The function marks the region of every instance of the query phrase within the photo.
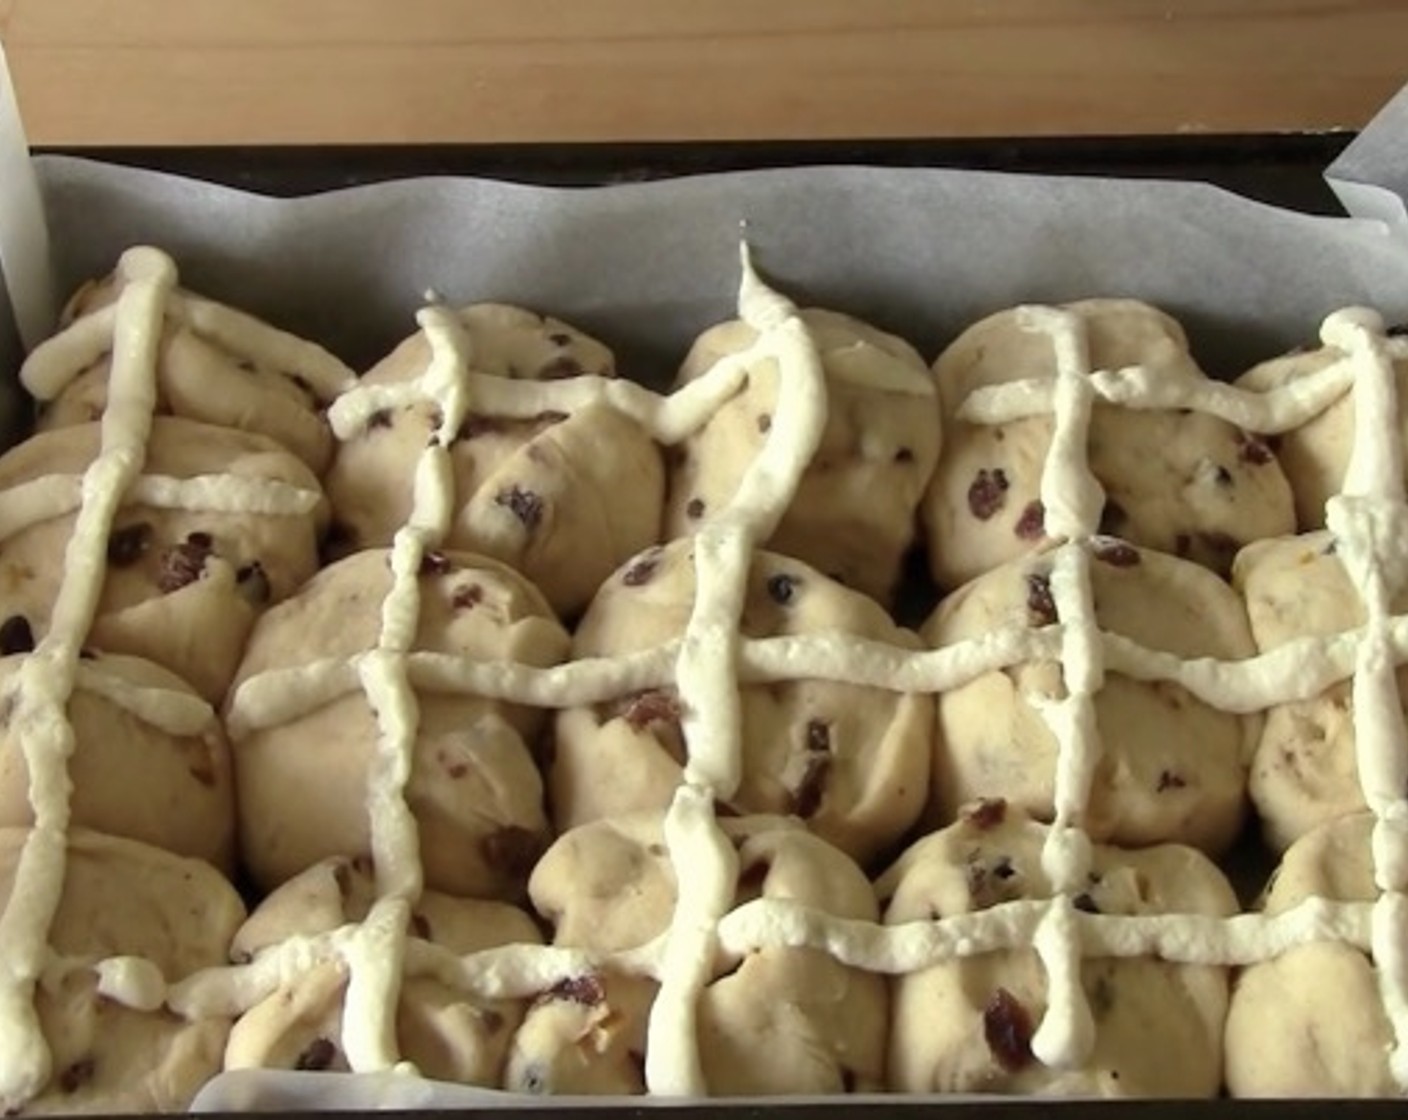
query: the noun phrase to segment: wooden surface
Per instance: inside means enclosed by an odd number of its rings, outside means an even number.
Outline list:
[[[1152,134],[1357,129],[1408,77],[1408,0],[679,0],[0,0],[0,28],[33,144],[37,145],[343,143]]]

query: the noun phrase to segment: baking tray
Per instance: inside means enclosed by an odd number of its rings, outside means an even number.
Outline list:
[[[86,150],[67,154],[173,173],[267,194],[298,195],[334,188],[425,175],[463,175],[558,185],[587,185],[648,180],[716,171],[831,164],[901,167],[957,167],[1009,172],[1200,180],[1273,205],[1312,214],[1335,215],[1344,211],[1323,177],[1325,167],[1342,154],[1351,137],[1340,133],[1290,136],[1164,137],[1077,140],[905,141],[598,146],[560,145],[412,148],[123,150]],[[1048,1114],[1052,1100],[921,1101],[895,1096],[823,1103],[728,1103],[673,1104],[665,1100],[567,1109],[612,1117],[645,1117],[664,1108],[679,1117],[784,1115],[799,1120],[814,1116],[871,1118],[900,1107],[910,1114],[957,1107],[970,1116],[1021,1118]],[[1320,1116],[1328,1102],[1061,1102],[1062,1116]],[[1335,1102],[1332,1114],[1346,1117],[1402,1115],[1402,1101]],[[492,1117],[552,1120],[563,1115],[564,1105],[476,1109]]]

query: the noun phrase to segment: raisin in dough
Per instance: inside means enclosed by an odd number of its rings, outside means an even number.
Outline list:
[[[1046,1069],[1030,1053],[1030,1040],[1046,1009],[1046,975],[1035,950],[1022,948],[965,957],[902,976],[895,983],[889,1066],[890,1088],[906,1092],[1086,1095],[1100,1097],[1215,1096],[1222,1081],[1223,1026],[1228,1002],[1228,970],[1220,967],[1179,965],[1148,958],[1090,958],[1081,965],[1081,981],[1095,1024],[1094,1048],[1083,1065],[1068,1070]],[[914,844],[880,882],[887,926],[980,911],[1013,900],[1051,898],[1053,888],[1042,867],[1041,853],[1047,829],[998,801],[976,805],[953,825]],[[1089,887],[1075,902],[1084,911],[1122,915],[1195,914],[1225,917],[1238,912],[1235,894],[1215,864],[1194,850],[1170,844],[1131,852],[1097,844],[1093,849]]]
[[[289,368],[272,366],[257,345],[244,352],[237,335],[211,330],[208,318],[189,305],[166,318],[156,353],[156,413],[259,434],[275,441],[319,475],[327,468],[334,444],[324,410],[335,394],[334,380],[352,384],[353,373],[315,344],[285,335],[287,356],[295,360]],[[48,387],[53,396],[40,413],[39,428],[55,429],[97,421],[106,407],[112,354],[105,352],[73,374],[61,387]],[[62,327],[71,328],[88,316],[116,302],[125,283],[118,273],[80,288],[65,310]],[[272,329],[252,320],[247,326],[262,333]],[[177,308],[194,297],[182,292],[177,293]],[[241,315],[220,307],[222,316]]]
[[[138,840],[179,855],[203,859],[226,872],[234,870],[234,801],[229,751],[221,725],[211,712],[208,726],[196,734],[180,735],[161,730],[94,689],[83,687],[84,673],[95,668],[130,692],[168,705],[200,703],[188,685],[173,674],[149,662],[112,654],[81,661],[79,682],[66,707],[75,747],[67,765],[73,788],[70,804],[73,825]],[[29,798],[29,774],[15,720],[22,657],[0,659],[0,827],[29,827],[34,819]]]
[[[528,747],[543,723],[538,711],[474,696],[419,688],[419,723],[406,799],[417,820],[427,887],[462,896],[494,898],[520,895],[528,870],[546,845],[548,826],[542,803],[542,781]],[[232,736],[242,852],[248,869],[259,886],[273,888],[325,857],[369,852],[368,773],[380,739],[377,721],[360,687],[311,711],[265,729]],[[431,553],[420,579],[421,608],[414,650],[447,654],[474,660],[548,666],[562,660],[570,642],[539,593],[520,576],[495,561],[460,553]],[[241,686],[264,673],[299,668],[324,659],[349,659],[377,645],[382,603],[391,586],[388,551],[368,549],[323,570],[292,599],[267,613],[256,627],[230,697],[235,701]]]
[[[165,1011],[137,1011],[99,992],[96,963],[118,957],[139,957],[154,963],[170,985],[200,970],[226,965],[232,937],[246,914],[235,890],[205,862],[180,858],[143,844],[77,829],[70,834],[64,886],[49,939],[57,958],[36,987],[35,1005],[52,1057],[52,1075],[45,1090],[21,1110],[26,1113],[83,1112],[106,1114],[184,1110],[204,1083],[218,1071],[231,1023],[225,1018],[184,1019]],[[8,904],[26,831],[0,828],[0,913]]]
[[[1226,1027],[1227,1087],[1233,1096],[1323,1097],[1400,1095],[1387,1061],[1396,1038],[1384,1009],[1375,966],[1367,954],[1350,945],[1325,941],[1293,947],[1273,959],[1247,967],[1235,982]],[[1312,896],[1343,902],[1371,903],[1377,898],[1371,856],[1372,814],[1362,813],[1327,822],[1297,840],[1286,853],[1263,903],[1267,916],[1285,913]]]
[[[102,593],[87,644],[94,649],[143,657],[181,675],[209,702],[221,701],[256,616],[268,604],[285,598],[317,570],[317,536],[327,514],[317,480],[300,461],[265,437],[174,418],[157,418],[148,441],[144,475],[188,479],[212,475],[215,490],[250,512],[162,509],[130,501],[117,511],[108,545]],[[0,458],[0,583],[6,622],[16,633],[42,639],[65,570],[65,554],[77,516],[76,511],[41,517],[56,493],[27,495],[20,487],[54,474],[79,478],[100,451],[100,424],[86,424],[37,434]],[[237,488],[251,482],[276,483],[307,496],[312,505],[307,513],[288,515],[260,512],[254,495],[242,496]],[[25,641],[17,648],[0,641],[1,653],[23,652]],[[21,519],[19,529],[5,523],[7,517]]]
[[[1365,808],[1357,767],[1352,705],[1352,681],[1344,680],[1312,699],[1279,705],[1269,709],[1251,766],[1249,789],[1269,842],[1279,851],[1326,820]],[[1332,535],[1322,531],[1255,544],[1238,556],[1233,582],[1245,598],[1253,636],[1259,650],[1265,653],[1300,638],[1322,638],[1363,627],[1366,617],[1362,600],[1334,550]],[[1401,595],[1392,607],[1396,614],[1408,611],[1408,595]],[[1408,684],[1408,669],[1400,668],[1398,674],[1400,697]]]
[[[748,954],[732,968],[721,965],[700,996],[697,1019],[702,1070],[710,1096],[864,1091],[881,1089],[888,1010],[884,979],[842,965],[816,949],[766,948]],[[647,944],[667,932],[676,900],[676,883],[658,814],[634,814],[583,826],[560,837],[536,868],[529,886],[534,905],[555,927],[554,944],[612,953]],[[608,971],[570,980],[545,993],[529,1011],[512,1049],[505,1086],[509,1090],[563,1093],[642,1093],[646,1021],[656,985],[649,980]],[[758,899],[784,899],[842,918],[875,922],[878,912],[873,890],[858,867],[837,850],[789,822],[767,818],[733,818],[722,823],[738,850],[740,878],[735,905]]]
[[[1268,447],[1221,419],[1196,412],[1124,408],[1097,403],[1093,407],[1087,444],[1090,468],[1107,493],[1100,528],[1143,546],[1186,557],[1226,574],[1240,545],[1295,530],[1290,488]],[[1049,413],[988,426],[959,420],[957,412],[972,390],[1024,379],[1053,380],[1057,371],[1051,338],[1044,331],[1023,329],[1018,309],[992,315],[965,331],[934,363],[947,428],[943,453],[923,504],[932,575],[941,586],[953,588],[1038,546],[1044,539],[1040,493],[1041,477],[1054,426]],[[1091,369],[1114,369],[1140,364],[1161,381],[1203,382],[1206,378],[1190,356],[1183,330],[1174,320],[1149,306],[1128,300],[1093,300],[1066,305],[1086,325]]]
[[[551,380],[587,375],[614,377],[614,359],[604,346],[566,324],[512,307],[484,303],[457,312],[471,343],[470,369],[490,375],[544,383],[542,409],[531,419],[516,420],[470,413],[452,447],[456,504],[446,546],[490,555],[516,568],[537,584],[559,614],[576,614],[620,561],[659,539],[665,476],[658,449],[641,426],[606,404],[593,404],[567,412],[551,399]],[[429,402],[374,413],[365,430],[340,445],[326,484],[347,547],[385,546],[410,516],[415,465],[441,419]],[[392,385],[420,377],[430,361],[430,346],[423,333],[410,337],[362,379],[362,385]]]
[[[829,410],[821,441],[789,507],[767,545],[775,551],[796,557],[885,604],[893,598],[904,555],[916,541],[915,512],[939,453],[941,438],[932,378],[917,352],[907,343],[848,316],[810,308],[800,314],[818,350],[826,377]],[[745,384],[673,454],[665,536],[674,538],[694,532],[705,518],[728,504],[767,437],[777,400],[778,372],[775,358],[749,359]],[[702,377],[721,361],[742,354],[758,340],[756,330],[739,320],[713,326],[696,340],[680,371],[677,386]]]
[[[413,957],[431,945],[459,957],[511,944],[538,945],[542,938],[527,913],[505,903],[468,900],[426,891],[415,907],[408,934],[412,965],[401,985],[395,1020],[399,1053],[427,1078],[498,1088],[508,1047],[523,1012],[521,1000],[479,1000],[414,969]],[[288,980],[282,987],[245,1013],[233,1027],[225,1057],[226,1070],[256,1068],[348,1070],[342,1034],[348,974],[338,963],[326,962]],[[314,865],[266,898],[235,937],[233,949],[238,959],[250,958],[291,938],[319,936],[365,919],[375,899],[375,882],[369,860],[336,858]]]
[[[732,804],[741,812],[796,813],[817,833],[863,863],[899,837],[921,812],[928,781],[933,705],[931,697],[819,680],[801,680],[741,687],[743,778]],[[666,808],[680,782],[684,746],[680,728],[681,710],[673,688],[628,695],[610,703],[563,710],[556,721],[555,751],[548,776],[554,819],[563,830],[601,817],[647,808]],[[640,554],[612,576],[594,601],[574,635],[573,657],[613,656],[648,649],[680,638],[696,597],[692,539],[688,538]],[[830,580],[798,561],[759,552],[752,563],[741,629],[746,638],[829,633],[840,648],[849,636],[911,648],[919,646],[913,634],[896,626],[875,602]]]
[[[1347,392],[1325,410],[1301,426],[1281,434],[1276,440],[1276,455],[1292,488],[1299,527],[1303,530],[1317,529],[1325,526],[1325,503],[1342,488],[1354,442],[1355,428],[1353,392]],[[1314,350],[1290,354],[1263,363],[1246,372],[1237,382],[1239,388],[1264,392],[1288,386],[1346,357],[1345,352],[1334,346],[1324,346]],[[1402,439],[1408,441],[1408,358],[1393,362],[1400,411],[1396,421]]]
[[[1258,717],[1220,713],[1172,682],[1142,682],[1110,671],[1094,703],[1103,748],[1095,769],[1085,827],[1095,838],[1135,846],[1166,841],[1186,843],[1214,854],[1228,847],[1243,820],[1248,762],[1261,725]],[[939,820],[947,823],[961,804],[980,797],[1003,797],[1039,819],[1051,818],[1057,743],[1030,698],[1064,693],[1056,662],[1031,661],[988,673],[939,696],[933,793]],[[1100,536],[1091,542],[1090,578],[1095,612],[1100,628],[1183,658],[1246,659],[1255,653],[1244,610],[1232,590],[1215,575],[1193,563]],[[1008,563],[948,596],[921,631],[935,649],[979,638],[998,628],[1059,622],[1050,589],[1051,554],[1037,553]]]

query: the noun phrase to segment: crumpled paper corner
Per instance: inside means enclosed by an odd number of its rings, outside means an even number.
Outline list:
[[[1408,84],[1369,122],[1358,136],[1326,170],[1324,177],[1352,216],[1382,221],[1408,240]]]

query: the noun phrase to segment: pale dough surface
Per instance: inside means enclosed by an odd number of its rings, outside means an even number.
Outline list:
[[[1274,441],[1277,457],[1294,492],[1298,524],[1303,531],[1325,526],[1325,502],[1341,490],[1355,439],[1354,401],[1352,393],[1346,393],[1327,409],[1299,427],[1282,434]],[[1338,347],[1324,346],[1316,349],[1290,354],[1257,365],[1236,381],[1237,386],[1262,392],[1288,386],[1346,357]],[[1400,432],[1399,438],[1408,441],[1408,360],[1394,362],[1399,414],[1394,421]]]
[[[1260,727],[1260,717],[1226,714],[1207,705],[1173,682],[1142,682],[1110,672],[1095,699],[1100,751],[1084,825],[1094,838],[1134,846],[1168,841],[1186,843],[1217,855],[1233,841],[1244,817],[1248,764]],[[1033,703],[1033,698],[1065,695],[1058,663],[1034,661],[987,673],[938,697],[933,806],[937,822],[949,823],[960,805],[980,797],[1002,797],[1042,820],[1052,815],[1057,742]],[[1255,652],[1242,603],[1227,585],[1200,565],[1107,538],[1094,538],[1089,566],[1095,617],[1100,628],[1183,658],[1247,659]],[[944,601],[923,628],[922,635],[933,648],[944,648],[1013,625],[1041,625],[1058,621],[1049,587],[1051,554],[1037,553],[1016,559],[970,583]]]
[[[1225,575],[1238,548],[1250,541],[1295,531],[1291,491],[1269,447],[1224,421],[1198,412],[1133,409],[1095,403],[1087,444],[1090,469],[1107,493],[1100,529],[1157,551],[1184,556]],[[933,365],[946,419],[944,450],[923,503],[932,575],[941,586],[952,589],[1040,545],[1045,538],[1040,497],[1041,476],[1053,434],[1050,414],[988,425],[959,420],[956,412],[974,389],[1026,379],[1054,381],[1057,367],[1051,338],[1044,331],[1024,329],[1019,309],[995,313],[966,330]],[[1182,328],[1164,313],[1136,301],[1100,299],[1066,305],[1086,326],[1091,369],[1118,369],[1139,363],[1161,381],[1201,383],[1207,379],[1191,358]]]
[[[202,861],[179,858],[149,846],[79,829],[70,834],[67,874],[51,934],[51,945],[69,967],[37,988],[35,1003],[54,1064],[49,1088],[22,1110],[26,1113],[65,1112],[118,1113],[184,1110],[205,1081],[218,1072],[230,1025],[227,1019],[213,1018],[188,1022],[166,1012],[138,1013],[98,994],[93,963],[117,956],[139,956],[152,961],[171,984],[201,969],[226,965],[232,937],[245,915],[243,904],[227,881]],[[25,830],[0,828],[0,912],[8,904]]]
[[[558,613],[575,615],[619,562],[659,538],[665,476],[659,450],[642,427],[607,405],[593,404],[569,413],[547,403],[535,417],[517,420],[477,414],[471,393],[470,414],[451,447],[456,504],[446,546],[490,555],[516,568],[538,585]],[[416,463],[441,420],[435,406],[426,402],[376,414],[366,430],[339,445],[326,483],[341,535],[350,547],[385,546],[410,515]],[[541,381],[583,376],[614,377],[614,358],[603,345],[564,323],[513,307],[481,303],[456,312],[471,342],[470,368],[476,372],[520,380]],[[390,385],[418,378],[428,366],[431,349],[423,333],[410,337],[361,379],[362,385]]]
[[[1400,1093],[1390,1073],[1387,1057],[1395,1038],[1382,1004],[1376,969],[1367,955],[1352,946],[1321,941],[1294,948],[1274,959],[1245,969],[1235,983],[1226,1027],[1226,1085],[1233,1096],[1315,1097],[1396,1096]],[[1263,903],[1267,915],[1283,913],[1311,896],[1349,902],[1372,902],[1376,897],[1370,847],[1373,816],[1363,813],[1330,820],[1298,839],[1286,853]]]
[[[712,979],[699,1001],[699,1052],[710,1096],[881,1090],[889,1003],[883,978],[843,966],[815,950],[768,949],[753,953]],[[638,814],[584,825],[560,838],[535,870],[529,889],[534,905],[555,927],[554,944],[609,950],[646,944],[667,930],[677,896],[658,814]],[[645,1022],[655,985],[647,979],[612,974],[585,979],[530,1008],[510,1058],[507,1088],[538,1092],[643,1092]],[[844,918],[873,921],[879,916],[873,890],[857,866],[836,849],[793,824],[775,819],[744,817],[724,822],[739,851],[740,879],[736,905],[757,898],[784,898]]]
[[[815,679],[742,686],[742,782],[731,804],[738,812],[796,814],[815,832],[865,864],[917,818],[927,795],[933,703],[931,697]],[[554,756],[547,775],[555,820],[563,830],[596,819],[649,808],[665,809],[681,780],[683,748],[678,697],[667,687],[604,704],[564,710],[557,718]],[[606,582],[579,625],[573,643],[573,657],[612,656],[648,649],[682,637],[696,596],[692,537],[633,557]],[[802,562],[759,551],[750,570],[740,629],[746,638],[831,634],[839,644],[851,636],[917,649],[916,636],[896,626],[874,601],[829,579]]]
[[[318,475],[326,469],[332,453],[333,437],[323,409],[331,399],[320,396],[302,370],[270,367],[253,354],[239,353],[190,325],[167,320],[161,335],[155,366],[157,415],[170,415],[266,436],[282,446]],[[43,408],[38,423],[42,430],[98,421],[106,407],[112,355],[105,354],[75,377],[57,397]],[[121,289],[113,276],[87,285],[76,293],[65,312],[65,323],[73,322],[115,301]]]
[[[1046,1010],[1046,977],[1036,952],[1024,950],[995,952],[956,960],[903,976],[896,981],[888,1069],[892,1089],[912,1093],[979,1093],[1111,1097],[1208,1097],[1217,1095],[1222,1081],[1223,1026],[1228,1002],[1228,969],[1172,964],[1149,958],[1089,959],[1080,974],[1096,1028],[1094,1049],[1084,1066],[1068,1070],[1047,1069],[1030,1054],[1030,1037]],[[1014,808],[990,805],[913,844],[879,882],[887,925],[978,911],[1010,900],[1051,898],[1052,886],[1042,869],[1041,851],[1047,830]],[[1078,899],[1080,908],[1119,915],[1187,913],[1227,917],[1238,911],[1236,896],[1213,862],[1191,848],[1167,844],[1131,852],[1096,844],[1088,890]]]
[[[237,479],[281,483],[313,495],[317,502],[307,514],[292,515],[165,509],[125,504],[114,519],[98,612],[86,642],[95,649],[144,657],[184,677],[208,702],[220,703],[255,619],[265,607],[288,596],[318,569],[318,535],[327,517],[318,481],[298,459],[265,437],[175,418],[156,418],[148,443],[144,473],[182,479],[227,475]],[[64,574],[63,558],[77,517],[76,512],[41,520],[0,541],[0,588],[5,598],[5,617],[23,616],[36,639],[42,638]],[[0,510],[15,499],[13,487],[51,475],[80,476],[100,451],[100,424],[87,424],[40,433],[0,457]]]
[[[1269,842],[1279,851],[1327,820],[1365,808],[1357,767],[1350,681],[1345,681],[1308,700],[1279,705],[1269,710],[1251,766],[1249,789]],[[1363,602],[1336,553],[1331,533],[1320,531],[1258,543],[1238,556],[1233,582],[1245,600],[1254,638],[1260,651],[1267,652],[1301,637],[1326,637],[1365,625]],[[1399,614],[1408,609],[1408,595],[1401,595],[1390,607]],[[1400,697],[1408,683],[1408,669],[1399,669]]]
[[[549,836],[539,773],[529,747],[544,718],[539,711],[472,696],[419,691],[420,719],[406,797],[418,824],[427,887],[459,895],[493,898],[517,896]],[[368,771],[376,753],[380,728],[365,697],[359,689],[302,716],[233,741],[243,857],[254,880],[265,888],[274,888],[323,858],[369,852]],[[421,608],[414,650],[445,653],[480,661],[510,661],[546,667],[564,659],[570,641],[541,596],[526,580],[494,560],[454,552],[439,554],[435,570],[420,575]],[[375,646],[381,627],[381,605],[392,583],[387,550],[366,550],[326,568],[291,599],[267,613],[255,629],[234,687],[263,672],[300,667],[325,658],[349,658]]]
[[[80,688],[71,697],[66,712],[76,740],[67,766],[73,789],[70,805],[74,825],[140,841],[179,855],[203,859],[227,873],[233,872],[235,811],[229,747],[219,723],[213,720],[203,735],[179,736],[162,731],[95,692]],[[34,819],[29,800],[29,773],[13,718],[17,703],[21,657],[0,659],[0,827],[29,827]],[[127,687],[193,695],[188,684],[155,664],[119,655],[102,655],[85,662],[115,676]]]
[[[892,599],[904,555],[916,541],[916,510],[939,453],[941,432],[932,378],[916,351],[901,339],[840,313],[810,308],[800,313],[818,349],[826,376],[828,400],[827,421],[819,445],[778,528],[766,547],[798,558],[843,583],[887,604]],[[666,537],[689,535],[730,500],[770,431],[778,390],[777,361],[770,358],[749,361],[744,386],[723,404],[707,424],[672,451]],[[757,341],[757,331],[739,320],[715,326],[695,340],[675,383],[679,387],[702,376],[722,360],[741,354]]]
[[[398,1051],[428,1078],[498,1088],[507,1049],[524,1011],[522,1001],[475,999],[429,977],[412,977],[402,984],[396,1019]],[[337,965],[324,964],[290,980],[234,1023],[225,1057],[225,1068],[348,1069],[341,1032],[348,975]],[[375,899],[375,883],[369,861],[339,857],[314,865],[267,897],[236,935],[233,950],[242,959],[296,936],[316,936],[365,919]],[[463,899],[431,891],[423,893],[412,916],[409,936],[463,956],[504,945],[541,943],[537,927],[525,912],[504,903]]]

